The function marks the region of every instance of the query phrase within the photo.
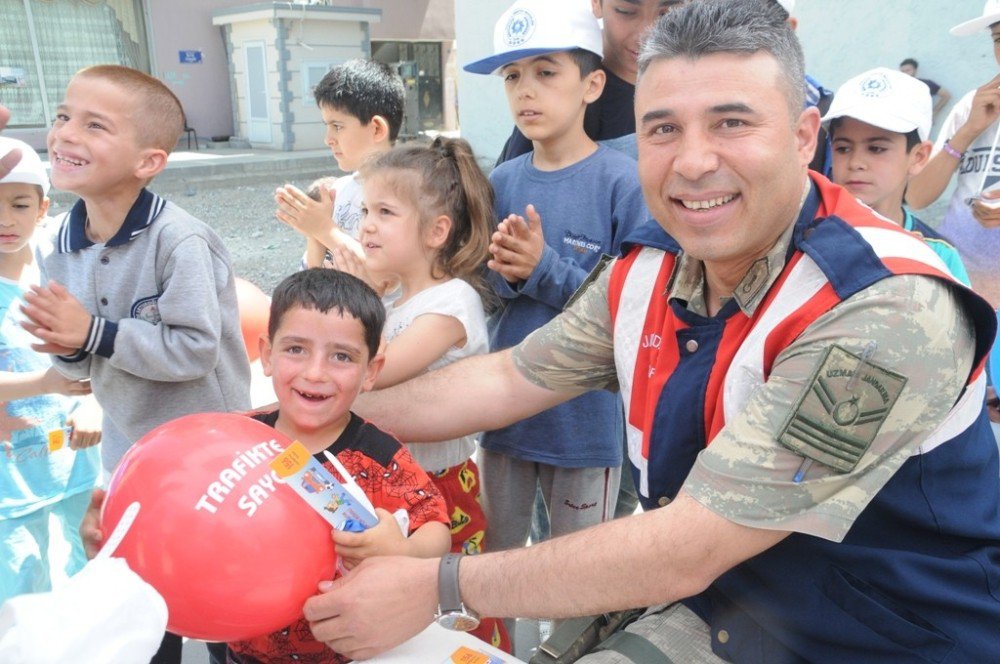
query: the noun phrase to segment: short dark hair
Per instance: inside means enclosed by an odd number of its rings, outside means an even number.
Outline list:
[[[777,0],[766,0],[773,5],[773,9],[776,10],[776,15],[779,16],[782,21],[787,21],[790,17],[789,13],[781,3]]]
[[[597,70],[601,67],[601,57],[594,53],[588,50],[580,48],[576,48],[566,52],[579,68],[581,79],[593,72]]]
[[[373,289],[360,279],[339,270],[318,268],[311,268],[294,273],[286,278],[276,287],[272,296],[268,329],[268,336],[271,340],[280,326],[284,315],[295,306],[318,311],[325,314],[335,309],[342,315],[348,314],[360,321],[369,353],[369,359],[375,356],[380,345],[386,314],[383,304]]]
[[[909,153],[914,147],[922,142],[919,135],[918,130],[915,129],[903,134],[906,140],[906,152]],[[834,118],[830,121],[829,134],[831,140],[835,138],[836,131],[842,123],[843,117]],[[897,134],[901,132],[893,132]]]
[[[346,112],[358,118],[361,123],[367,125],[376,115],[384,118],[388,124],[390,141],[395,141],[402,126],[405,90],[402,80],[389,66],[373,60],[353,59],[331,69],[314,89],[314,94],[317,104]]]
[[[759,52],[767,53],[778,62],[792,117],[797,118],[804,107],[805,87],[804,59],[800,44],[785,19],[781,18],[782,9],[778,2],[758,0],[701,0],[688,3],[661,16],[648,31],[640,48],[638,77],[642,78],[651,63],[661,59],[680,58],[698,59],[716,53],[752,55]]]
[[[915,69],[919,69],[919,64],[915,59],[911,58],[906,58],[900,62],[899,66],[901,67],[907,65],[911,65]]]

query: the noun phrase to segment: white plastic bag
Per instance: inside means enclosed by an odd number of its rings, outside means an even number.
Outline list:
[[[0,662],[7,664],[52,664],[68,662],[83,664],[147,664],[159,647],[167,624],[167,606],[161,595],[131,570],[123,559],[103,557],[93,560],[61,587],[51,592],[23,595],[10,599],[0,607]]]

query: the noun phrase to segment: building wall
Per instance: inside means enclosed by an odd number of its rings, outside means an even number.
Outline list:
[[[249,3],[220,0],[172,0],[168,2],[144,0],[151,54],[152,73],[168,85],[184,105],[189,124],[203,137],[234,134],[232,106],[227,55],[222,30],[211,23],[212,10]],[[203,61],[199,64],[180,64],[178,50],[201,50]]]
[[[952,25],[981,15],[983,0],[797,0],[795,14],[799,22],[798,33],[804,48],[808,71],[833,90],[854,74],[876,66],[896,67],[905,57],[915,57],[921,64],[920,75],[944,86],[952,95],[954,103],[966,92],[988,81],[998,71],[987,32],[975,37],[955,38],[947,32]],[[460,120],[463,136],[469,140],[482,160],[491,163],[499,153],[512,126],[501,84],[497,78],[462,73],[458,76]],[[492,53],[492,28],[498,17],[510,4],[512,0],[455,0],[458,66]],[[946,108],[937,119],[938,127],[946,114]]]
[[[952,102],[935,117],[933,137],[951,106],[970,90],[983,84],[999,73],[988,32],[984,30],[978,36],[954,37],[948,32],[952,26],[981,15],[984,0],[838,0],[798,0],[795,13],[799,22],[798,34],[804,46],[807,70],[827,87],[835,89],[853,75],[877,66],[896,68],[901,60],[910,56],[920,62],[919,75],[945,87],[952,96]],[[831,29],[831,16],[835,6],[835,23],[844,29]]]
[[[165,81],[183,102],[190,123],[202,137],[237,135],[230,90],[228,63],[221,28],[212,25],[212,13],[217,10],[253,4],[255,0],[143,0],[147,17],[153,74]],[[372,24],[370,38],[378,40],[423,40],[446,41],[442,56],[446,63],[449,44],[455,39],[453,0],[335,0],[329,4],[341,7],[377,8],[382,10],[381,22]],[[180,64],[178,50],[201,50],[204,58],[202,64]],[[293,44],[298,35],[295,29],[289,29],[289,44]],[[268,53],[268,67],[274,54]],[[307,137],[313,130],[305,129]]]

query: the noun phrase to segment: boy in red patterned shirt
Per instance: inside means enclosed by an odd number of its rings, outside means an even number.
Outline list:
[[[449,519],[442,496],[405,448],[393,437],[349,411],[356,395],[372,387],[384,358],[378,352],[386,310],[374,292],[359,279],[337,270],[309,269],[292,275],[279,284],[273,295],[267,339],[261,339],[261,358],[265,374],[271,377],[279,409],[251,415],[304,445],[332,471],[322,452],[329,450],[347,468],[376,508],[379,524],[361,533],[332,532],[337,552],[348,570],[367,557],[378,555],[442,556],[450,547]],[[259,662],[338,663],[349,661],[314,639],[304,618],[278,632],[229,644],[227,660],[234,664],[255,664]],[[402,508],[409,515],[409,537],[404,536],[391,513]]]

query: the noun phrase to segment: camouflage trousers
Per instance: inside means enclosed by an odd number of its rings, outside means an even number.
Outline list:
[[[624,631],[640,636],[647,643],[639,642],[645,648],[651,647],[654,652],[659,650],[660,656],[645,658],[631,658],[614,649],[606,649],[593,652],[577,660],[577,664],[717,664],[725,662],[712,652],[710,632],[707,624],[685,606],[679,603],[652,606],[638,619],[626,627]],[[604,641],[599,647],[614,646],[617,633]],[[626,645],[621,649],[630,653]]]

